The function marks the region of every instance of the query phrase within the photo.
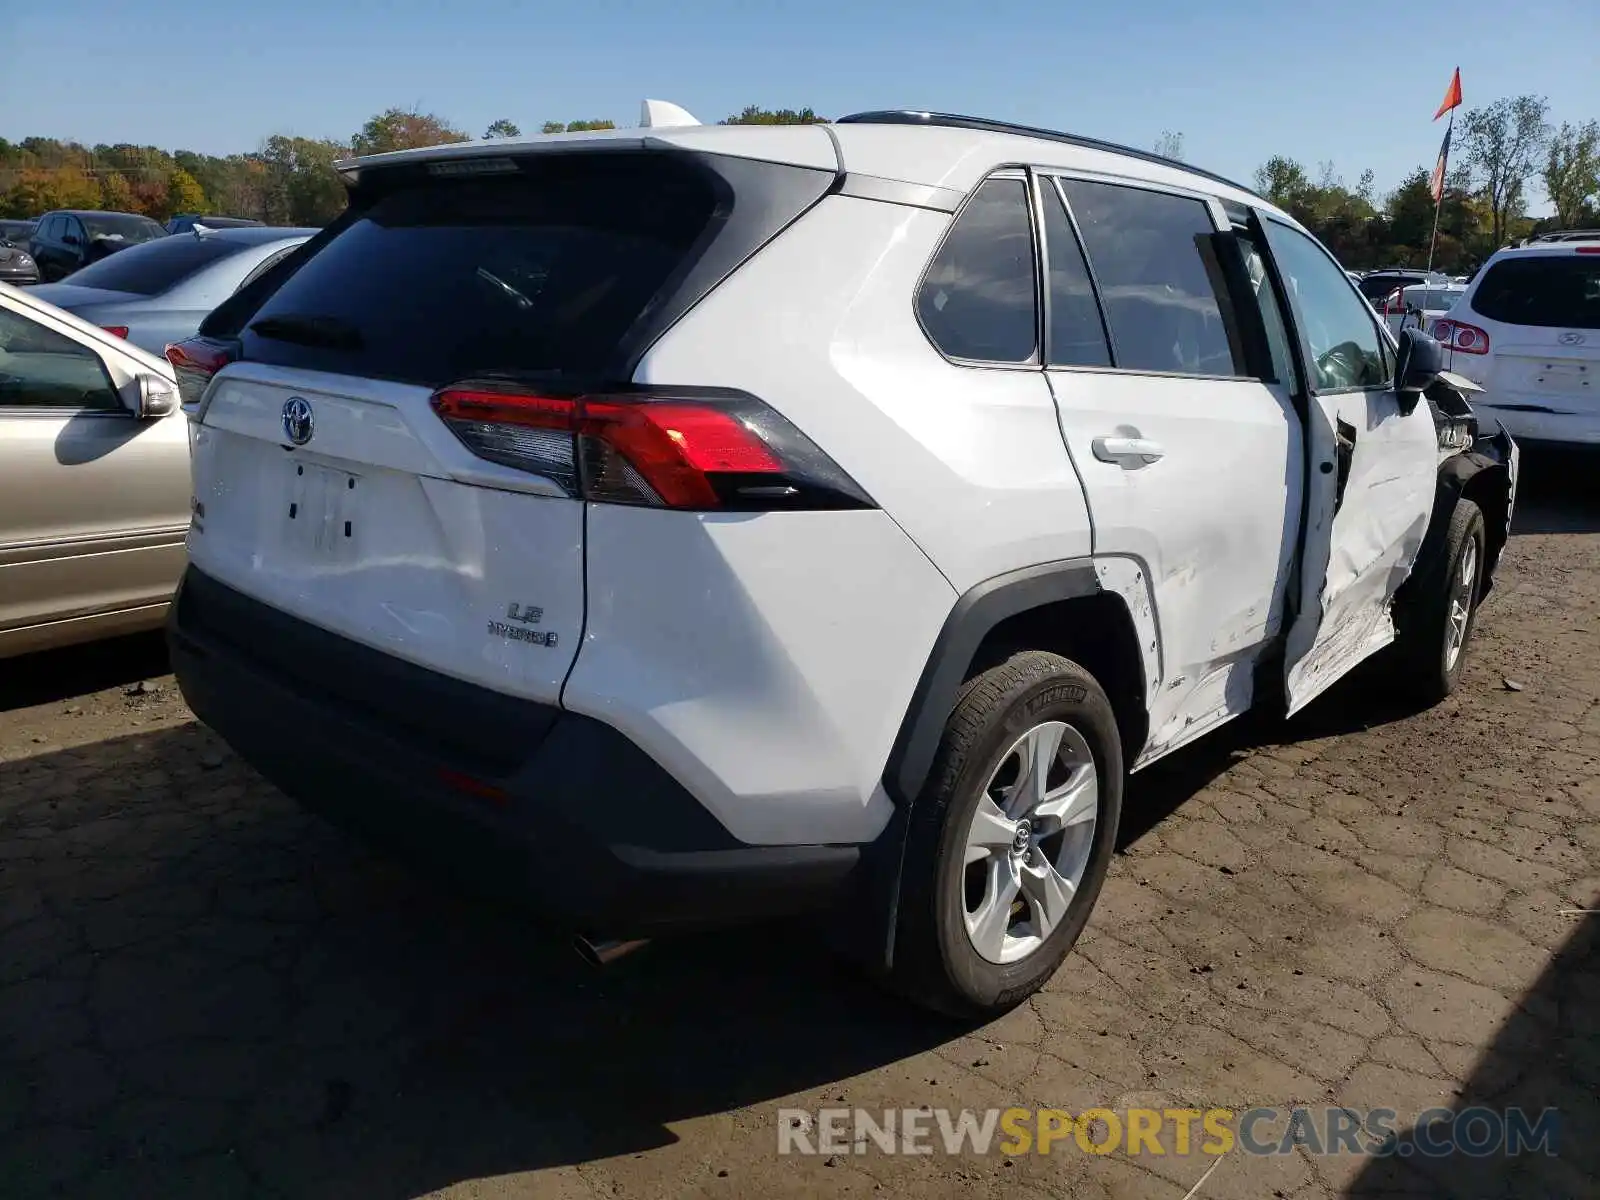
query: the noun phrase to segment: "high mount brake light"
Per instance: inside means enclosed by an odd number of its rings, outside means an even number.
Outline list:
[[[186,405],[198,404],[213,375],[238,357],[238,348],[236,344],[218,339],[197,336],[166,347],[165,356],[173,366],[177,379],[181,402]]]
[[[872,502],[838,466],[790,423],[756,398],[739,393],[637,392],[558,396],[503,385],[468,381],[439,390],[431,406],[462,443],[478,457],[551,479],[570,495],[592,501],[699,511],[869,507]]]

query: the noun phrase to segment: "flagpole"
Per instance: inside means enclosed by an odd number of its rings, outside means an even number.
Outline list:
[[[1453,139],[1453,126],[1455,107],[1451,107],[1440,177],[1440,186],[1436,206],[1427,265],[1427,279],[1424,286],[1431,281],[1432,271],[1435,254],[1443,197],[1447,186],[1448,156]]]

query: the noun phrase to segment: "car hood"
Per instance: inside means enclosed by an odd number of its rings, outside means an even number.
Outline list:
[[[37,285],[29,291],[31,295],[71,312],[80,313],[83,309],[106,305],[125,306],[144,302],[149,298],[138,294],[76,285],[68,282]]]

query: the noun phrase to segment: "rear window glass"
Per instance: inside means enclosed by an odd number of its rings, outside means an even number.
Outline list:
[[[1410,276],[1389,274],[1381,276],[1365,278],[1358,283],[1358,289],[1370,300],[1382,300],[1399,288],[1421,283],[1423,279],[1420,275]]]
[[[246,359],[436,386],[476,375],[542,373],[582,375],[603,371],[628,329],[687,257],[718,207],[718,195],[706,173],[688,161],[662,153],[548,157],[518,175],[419,180],[382,196],[285,280],[244,323]]]
[[[131,247],[73,272],[73,285],[148,295],[154,295],[166,291],[204,267],[228,257],[246,248],[238,243],[196,237],[187,234],[168,237]]]
[[[1471,307],[1479,314],[1493,321],[1525,326],[1600,329],[1600,255],[1555,254],[1506,259],[1489,266],[1471,300]]]

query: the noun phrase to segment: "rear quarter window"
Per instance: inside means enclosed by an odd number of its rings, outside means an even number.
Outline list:
[[[551,156],[516,175],[418,178],[377,198],[282,282],[242,324],[245,359],[435,386],[486,374],[587,375],[604,371],[623,336],[691,254],[721,209],[713,177],[684,159],[664,153]],[[340,331],[338,338],[300,337],[294,330],[309,326]]]
[[[1545,254],[1505,259],[1490,265],[1477,285],[1469,305],[1475,312],[1493,321],[1515,325],[1580,329],[1600,329],[1600,255]]]
[[[136,245],[87,266],[74,273],[72,281],[75,285],[146,295],[154,295],[164,292],[206,267],[242,251],[245,247],[237,243],[195,237],[188,234],[162,238]]]

